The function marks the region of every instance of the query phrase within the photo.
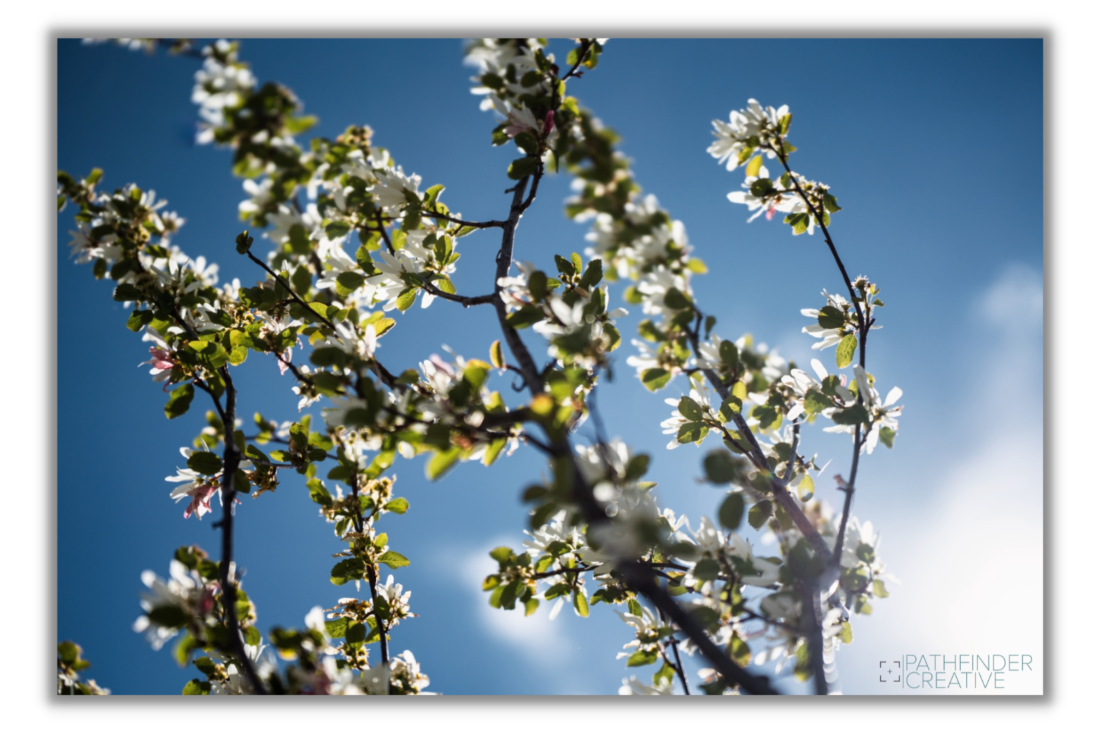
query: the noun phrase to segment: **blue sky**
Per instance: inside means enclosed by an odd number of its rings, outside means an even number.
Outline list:
[[[831,229],[850,272],[866,274],[883,288],[882,324],[869,345],[868,367],[886,386],[902,386],[906,408],[895,450],[880,449],[864,463],[854,512],[883,533],[883,554],[903,584],[855,625],[856,643],[839,657],[846,692],[882,693],[873,671],[881,652],[944,639],[929,605],[969,592],[949,632],[958,643],[999,648],[1009,631],[987,621],[1012,584],[995,571],[1036,561],[1032,546],[1041,548],[1042,392],[1042,42],[1037,40],[613,41],[597,67],[569,89],[619,134],[641,186],[682,222],[711,274],[694,280],[698,299],[730,338],[749,332],[805,367],[812,354],[799,309],[819,306],[821,289],[843,287],[820,236],[795,238],[778,222],[753,221],[724,197],[741,182],[706,154],[711,123],[751,98],[792,107],[795,170],[830,184],[843,207]],[[211,522],[184,521],[165,481],[200,424],[200,410],[170,424],[162,418],[163,393],[135,365],[148,356],[104,284],[66,259],[71,208],[58,217],[58,636],[81,642],[100,682],[120,693],[175,692],[192,676],[131,631],[143,569],[165,574],[173,548],[192,543],[216,550]],[[518,547],[526,522],[518,494],[544,470],[537,454],[520,452],[490,469],[461,465],[439,484],[424,481],[422,459],[397,464],[398,491],[412,502],[408,515],[383,520],[394,547],[414,562],[397,574],[420,616],[395,629],[393,646],[414,651],[432,679],[431,690],[450,693],[614,693],[628,670],[615,657],[630,630],[604,607],[589,618],[523,619],[490,609],[477,584],[491,566],[485,552],[503,541]],[[501,218],[509,152],[488,146],[493,120],[470,94],[459,41],[245,41],[241,51],[260,80],[289,85],[321,121],[314,133],[332,137],[349,124],[368,124],[405,170],[447,187],[442,200],[472,218]],[[133,181],[154,190],[189,221],[176,241],[187,253],[219,262],[221,278],[255,282],[261,275],[232,252],[241,182],[230,175],[228,152],[190,144],[196,112],[189,99],[196,61],[61,40],[58,46],[58,166],[78,176],[99,165],[109,188]],[[330,553],[341,549],[300,486],[289,480],[277,492],[241,506],[237,557],[264,627],[298,624],[313,604],[330,605],[347,591],[329,584]],[[622,349],[615,382],[600,389],[600,404],[609,432],[653,455],[659,500],[692,518],[713,512],[719,495],[699,482],[701,453],[687,447],[669,453],[659,429],[670,393],[649,396],[631,376]],[[495,333],[493,316],[440,302],[405,314],[380,351],[388,365],[411,366],[447,345],[466,356],[484,358]],[[584,250],[584,226],[567,221],[560,210],[569,180],[548,179],[519,230],[516,257],[545,265],[555,253]],[[243,368],[242,413],[293,418],[296,400],[272,363],[254,354]],[[488,292],[495,243],[481,233],[460,241],[459,293]],[[842,437],[816,434],[808,447],[840,466],[849,450]]]

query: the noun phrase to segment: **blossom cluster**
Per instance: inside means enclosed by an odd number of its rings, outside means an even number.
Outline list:
[[[390,633],[411,617],[410,592],[388,572],[411,564],[379,524],[409,511],[409,501],[394,494],[396,459],[424,456],[427,476],[437,480],[460,460],[489,464],[526,443],[548,455],[549,476],[523,493],[532,506],[525,550],[499,547],[490,552],[498,567],[482,583],[493,607],[533,613],[546,602],[554,619],[568,601],[582,618],[598,603],[612,605],[632,631],[621,655],[629,668],[659,665],[650,683],[624,679],[623,694],[666,694],[688,685],[680,655],[702,652],[714,665],[789,664],[801,680],[817,674],[810,638],[820,633],[827,656],[852,639],[849,612],[870,614],[870,597],[886,598],[888,576],[871,523],[837,518],[814,490],[823,469],[801,443],[804,426],[822,418],[857,442],[852,469],[881,442],[892,448],[901,410],[898,387],[881,397],[865,364],[866,339],[883,304],[878,287],[862,276],[845,284],[849,297],[824,291],[825,306],[803,310],[816,352],[836,347],[836,375],[815,358],[809,374],[748,335],[728,340],[697,303],[692,279],[707,272],[679,222],[638,186],[616,135],[566,93],[567,82],[596,67],[606,39],[579,39],[560,67],[542,39],[481,39],[466,48],[483,108],[501,115],[492,143],[514,143],[522,154],[507,169],[516,184],[507,220],[469,221],[440,201],[444,189],[402,169],[366,126],[351,126],[334,139],[297,140],[314,122],[293,92],[277,84],[259,85],[235,42],[219,41],[204,48],[192,95],[203,123],[198,140],[229,148],[246,194],[238,214],[269,241],[269,251],[258,257],[249,231],[236,236],[236,251],[266,273],[254,286],[218,285],[218,266],[184,255],[171,240],[184,222],[150,192],[133,185],[102,194],[98,169],[80,181],[59,173],[58,207],[78,206],[71,256],[115,283],[114,299],[135,307],[126,325],[150,344],[150,375],[170,393],[164,412],[171,419],[187,413],[198,389],[215,404],[174,477],[173,500],[187,500],[184,517],[203,518],[221,492],[224,532],[240,493],[274,494],[287,470],[303,476],[310,497],[342,546],[329,581],[357,589],[330,608],[314,607],[301,629],[273,628],[265,643],[230,559],[215,563],[196,547],[178,549],[166,581],[147,570],[141,616],[134,626],[157,649],[179,635],[174,657],[200,671],[184,694],[421,694],[429,683],[411,651],[390,654]],[[724,491],[715,518],[702,516],[697,525],[658,502],[647,456],[605,436],[598,419],[588,445],[573,445],[579,427],[595,414],[591,400],[623,338],[616,322],[630,313],[611,305],[613,283],[622,280],[625,302],[642,310],[635,353],[626,361],[649,392],[685,382],[662,429],[672,449],[714,437],[722,444],[703,457],[704,480]],[[746,183],[729,199],[770,220],[779,211],[796,234],[827,228],[838,206],[828,187],[789,170],[791,113],[751,103],[716,127],[710,153],[730,170],[746,165]],[[383,365],[384,338],[419,297],[422,309],[439,299],[495,307],[511,360],[498,340],[489,347],[489,362],[445,352],[393,373]],[[551,268],[523,261],[511,272],[515,228],[547,171],[563,166],[575,177],[567,215],[590,224],[586,254],[558,254]],[[251,436],[234,413],[237,391],[230,372],[252,352],[271,355],[281,374],[291,374],[299,417],[279,424],[256,414]],[[503,231],[492,294],[470,298],[456,293],[457,240],[476,230]],[[701,688],[709,694],[735,694],[745,682],[727,669],[703,669]],[[530,393],[530,401],[509,407],[492,379],[510,370]],[[95,691],[77,679],[79,652],[59,654],[59,689]],[[517,332],[527,328],[545,339],[550,362],[539,368]],[[773,182],[763,159],[779,160],[785,171]],[[320,422],[300,413],[325,399]]]

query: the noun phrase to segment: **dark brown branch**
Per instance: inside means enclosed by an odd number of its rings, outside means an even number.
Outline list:
[[[377,229],[374,231],[378,231],[391,255],[396,255],[396,251],[388,234],[386,231],[386,225],[383,219],[381,212],[377,212],[376,215]]]
[[[444,214],[430,210],[421,209],[421,215],[438,220],[443,220],[466,227],[479,229],[494,228],[503,228],[507,222],[493,220],[486,222],[473,222],[460,219]]]
[[[426,292],[443,299],[459,303],[466,307],[470,307],[476,305],[492,303],[496,297],[496,293],[487,295],[471,297],[454,294],[450,294],[440,290],[429,282],[425,282],[422,287]]]
[[[223,463],[224,467],[221,490],[223,515],[220,524],[222,532],[222,548],[220,566],[220,575],[223,605],[226,615],[230,646],[239,661],[250,686],[255,694],[268,694],[252,662],[245,651],[236,610],[236,580],[230,576],[230,569],[233,564],[233,534],[234,512],[233,507],[236,496],[234,480],[242,457],[235,440],[236,391],[227,366],[219,370],[226,385],[226,397]]]
[[[513,188],[513,197],[509,217],[503,229],[501,247],[497,255],[496,277],[494,282],[495,306],[502,331],[513,355],[519,363],[519,367],[528,388],[535,394],[543,393],[543,381],[532,356],[516,330],[507,323],[507,308],[500,294],[503,288],[498,282],[503,278],[507,277],[511,266],[516,229],[523,212],[523,198],[529,177],[525,177]],[[536,186],[538,177],[536,172]]]
[[[675,660],[675,669],[681,682],[685,695],[691,695],[690,689],[688,685],[684,671],[681,657],[678,649],[679,641],[673,638],[668,645],[672,647]]]
[[[859,366],[865,369],[866,351],[866,340],[870,325],[864,312],[867,306],[866,295],[861,306],[855,291],[852,282],[840,257],[819,209],[812,203],[788,165],[786,153],[783,152],[781,143],[780,149],[769,148],[775,152],[794,185],[797,192],[814,217],[823,234],[825,241],[844,280],[857,316],[859,336]],[[845,504],[833,554],[833,567],[838,568],[851,504],[855,489],[855,481],[858,469],[860,451],[862,447],[860,434],[861,426],[857,425],[854,440],[854,450],[846,493]],[[862,392],[857,390],[857,404],[863,404]]]
[[[337,327],[323,315],[314,311],[310,305],[296,294],[289,284],[270,268],[266,263],[254,256],[250,250],[246,251],[247,256],[275,279],[289,294],[291,298],[335,332]]]

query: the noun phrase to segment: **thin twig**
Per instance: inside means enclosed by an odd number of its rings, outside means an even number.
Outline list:
[[[427,210],[421,209],[421,215],[431,218],[443,220],[466,227],[470,227],[478,229],[495,228],[503,228],[507,222],[493,220],[486,222],[473,222],[460,219],[431,210]]]

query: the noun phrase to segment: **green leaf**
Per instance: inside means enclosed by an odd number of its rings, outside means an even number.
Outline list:
[[[531,293],[531,297],[540,300],[547,296],[547,274],[538,269],[527,278],[527,288]]]
[[[535,173],[537,171],[540,160],[536,157],[523,157],[515,160],[510,164],[507,174],[510,179],[515,180],[520,180]]]
[[[692,302],[689,297],[677,288],[671,288],[665,293],[664,302],[666,306],[675,310],[684,310],[692,307]]]
[[[706,436],[709,432],[709,428],[702,422],[688,422],[681,425],[677,434],[677,439],[679,443],[687,443],[691,442],[700,443]]]
[[[185,686],[182,691],[182,695],[210,695],[211,684],[207,681],[203,682],[197,679],[191,679]]]
[[[135,286],[129,283],[123,283],[116,288],[113,294],[113,299],[118,302],[133,301],[140,301],[144,300],[140,290]]]
[[[400,497],[397,497],[386,503],[383,507],[384,510],[400,514],[405,514],[409,506],[408,500]]]
[[[886,598],[890,595],[887,591],[884,582],[877,579],[873,581],[873,592],[876,597],[881,598]]]
[[[628,667],[646,666],[657,661],[658,655],[656,651],[645,651],[639,650],[631,655],[628,659],[627,664]]]
[[[698,579],[708,581],[718,579],[720,572],[720,566],[716,560],[709,558],[704,558],[697,563],[691,573]]]
[[[818,323],[821,327],[831,329],[838,329],[843,327],[846,321],[845,314],[839,309],[830,305],[825,305],[819,312],[817,317]]]
[[[518,148],[523,152],[530,155],[537,155],[539,147],[537,139],[529,131],[524,131],[515,136],[513,139]],[[527,72],[530,74],[535,72]]]
[[[852,643],[853,639],[853,635],[850,623],[846,621],[841,623],[841,630],[839,634],[839,637],[843,643],[848,644]]]
[[[378,557],[378,562],[389,566],[389,567],[394,569],[408,566],[410,562],[407,558],[400,554],[391,550],[384,553]]]
[[[325,626],[326,632],[331,638],[335,639],[342,638],[346,635],[349,623],[349,619],[345,617],[340,617],[335,619],[325,621]]]
[[[236,250],[238,254],[243,255],[249,251],[250,247],[253,242],[253,238],[249,236],[248,231],[246,230],[236,237]]]
[[[762,163],[762,156],[758,155],[750,160],[746,165],[745,171],[746,177],[756,177],[759,173]]]
[[[588,289],[595,287],[603,278],[602,260],[598,259],[592,259],[589,263],[581,279],[580,285]]]
[[[624,478],[628,481],[636,481],[646,474],[650,461],[649,455],[645,454],[639,454],[632,457],[626,468]]]
[[[396,300],[396,307],[402,312],[407,311],[413,304],[415,300],[417,291],[415,288],[407,288],[400,292]]]
[[[896,435],[896,431],[888,427],[881,427],[879,431],[879,440],[888,448],[892,449]]]
[[[856,425],[870,422],[870,417],[866,409],[863,405],[855,404],[833,413],[831,417],[835,423],[843,425]]]
[[[349,223],[341,221],[334,221],[324,226],[324,229],[326,237],[331,240],[338,239],[344,236],[349,232],[351,228]]]
[[[731,394],[723,403],[719,411],[722,420],[727,423],[734,420],[736,414],[740,413],[743,405],[742,400],[738,397]],[[744,384],[739,381],[738,384]]]
[[[186,611],[175,605],[164,605],[155,607],[147,613],[148,617],[151,623],[168,628],[179,628],[185,626],[190,619]]]
[[[575,590],[573,593],[573,604],[575,609],[580,616],[586,618],[589,616],[589,606],[587,598],[582,590]]]
[[[346,271],[337,276],[336,280],[337,286],[337,291],[341,298],[345,298],[363,285],[365,281],[364,277],[356,272]]]
[[[333,499],[331,495],[327,490],[319,479],[311,479],[307,482],[307,486],[311,500],[324,507],[330,507],[333,503]]]
[[[742,470],[736,459],[725,450],[718,449],[708,452],[704,459],[704,470],[708,481],[715,484],[722,485],[731,483]]]
[[[204,475],[213,475],[218,473],[222,470],[223,466],[221,458],[215,454],[210,452],[194,452],[188,459],[187,463],[188,467],[197,472]]]
[[[703,411],[699,404],[689,397],[684,396],[680,400],[678,406],[678,411],[687,419],[693,421],[700,421],[703,417]]]
[[[741,370],[741,366],[737,348],[735,344],[727,340],[723,340],[719,346],[719,356],[723,363],[736,373]]]
[[[651,368],[643,372],[641,376],[641,381],[648,390],[652,392],[656,391],[664,387],[669,381],[671,377],[670,373],[664,369],[658,368]]]
[[[500,340],[495,340],[490,348],[490,358],[492,365],[496,368],[500,369],[504,368],[505,363],[502,346]]]
[[[736,492],[730,493],[719,507],[718,516],[720,523],[725,527],[731,530],[736,530],[740,525],[744,514],[745,504],[743,495]]]
[[[529,327],[543,320],[545,316],[541,309],[532,305],[525,305],[518,310],[508,315],[506,319],[507,325],[518,330]]]
[[[845,368],[851,364],[857,347],[857,340],[854,334],[846,334],[837,346],[836,361],[838,368]]]
[[[173,419],[187,413],[194,396],[194,388],[191,383],[187,383],[173,390],[165,407],[165,414],[168,419]]]
[[[773,507],[770,500],[763,500],[755,505],[749,510],[748,517],[749,524],[755,529],[760,529],[772,515]]]
[[[138,332],[143,327],[153,320],[153,315],[151,311],[138,309],[134,311],[128,319],[126,325],[128,329],[134,332]]]
[[[806,393],[803,405],[806,413],[812,415],[820,412],[823,410],[834,406],[833,402],[821,392],[811,387]]]
[[[807,501],[813,497],[815,490],[815,484],[813,479],[808,473],[803,475],[803,476],[797,487],[798,489],[799,498],[803,501]]]
[[[457,449],[450,450],[438,453],[427,463],[426,470],[427,477],[432,480],[436,480],[446,473],[455,463],[458,459],[461,452]]]
[[[757,178],[750,186],[750,193],[756,197],[762,197],[766,195],[774,189],[774,185],[770,179],[766,178]]]
[[[363,561],[358,558],[347,558],[337,563],[332,569],[330,573],[330,581],[335,585],[343,585],[350,581],[358,580],[362,580],[366,569]]]

